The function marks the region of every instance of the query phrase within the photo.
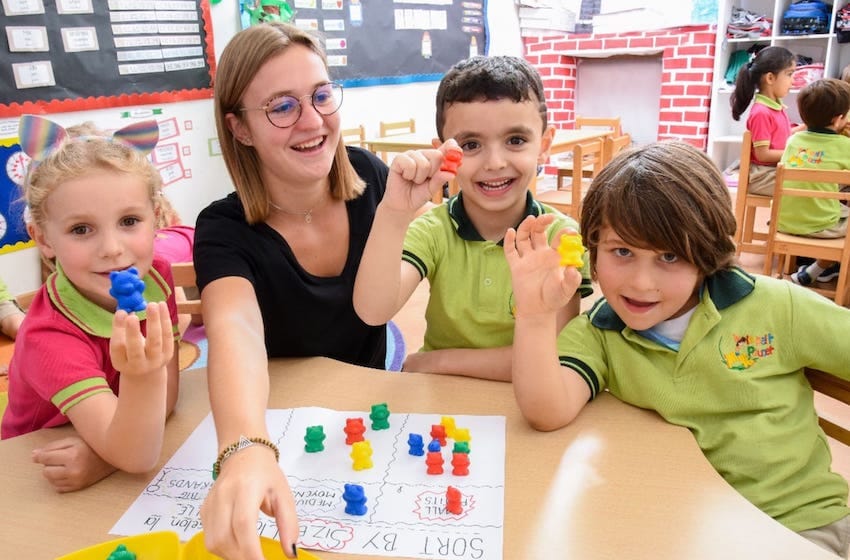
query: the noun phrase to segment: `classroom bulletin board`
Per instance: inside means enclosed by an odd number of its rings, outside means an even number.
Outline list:
[[[486,23],[486,0],[469,1],[455,0],[290,0],[294,9],[293,23],[300,28],[320,31],[325,37],[331,77],[349,87],[439,80],[450,67],[460,60],[476,54],[487,54],[488,38]]]
[[[14,117],[24,113],[39,113],[88,110],[108,107],[138,105],[212,97],[212,76],[214,72],[214,53],[208,0],[1,0],[0,8],[0,117]]]

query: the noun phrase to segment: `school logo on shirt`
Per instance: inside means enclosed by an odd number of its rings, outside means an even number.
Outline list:
[[[790,156],[787,163],[789,167],[815,166],[821,163],[824,155],[824,150],[811,150],[801,147],[796,154]]]
[[[766,333],[762,335],[744,335],[732,334],[732,349],[727,349],[723,340],[721,340],[719,349],[723,361],[727,367],[732,370],[742,371],[747,369],[754,365],[758,360],[772,355],[775,350],[773,345],[774,337],[773,333]]]

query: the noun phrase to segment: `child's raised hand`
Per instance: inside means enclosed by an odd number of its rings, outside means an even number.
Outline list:
[[[113,319],[112,336],[110,340],[110,355],[113,366],[124,376],[142,376],[162,369],[171,360],[174,350],[172,327],[169,311],[166,302],[148,303],[146,310],[146,336],[142,335],[138,317],[134,314],[130,315],[122,310],[116,312]]]
[[[433,193],[442,190],[444,184],[456,176],[456,168],[460,164],[457,158],[458,153],[462,156],[462,151],[454,140],[448,140],[438,148],[425,150],[411,150],[396,156],[391,165],[385,194],[382,203],[390,209],[398,211],[415,211],[431,199]]]
[[[572,266],[564,267],[560,266],[560,256],[556,249],[563,234],[573,232],[565,229],[557,235],[550,246],[548,242],[546,230],[555,218],[553,214],[545,214],[538,217],[528,216],[515,231],[512,227],[507,231],[504,241],[504,252],[511,271],[516,316],[549,313],[555,312],[567,304],[574,295],[581,282],[581,276],[578,270]]]

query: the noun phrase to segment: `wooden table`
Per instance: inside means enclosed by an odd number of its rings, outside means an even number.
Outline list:
[[[763,514],[725,483],[704,458],[687,430],[669,425],[653,413],[626,405],[605,394],[586,408],[572,426],[548,434],[529,429],[517,411],[510,384],[447,376],[378,372],[322,358],[277,361],[272,364],[271,406],[278,408],[314,405],[343,410],[367,409],[372,403],[386,401],[395,411],[452,414],[500,414],[506,416],[507,441],[504,536],[504,558],[675,560],[775,558],[779,559],[831,560],[835,558]],[[69,428],[40,431],[0,443],[3,522],[0,526],[0,559],[47,559],[113,538],[107,533],[165,462],[164,458],[149,475],[115,474],[87,490],[65,495],[55,494],[40,476],[40,468],[30,462],[30,449],[70,432]],[[163,457],[170,457],[208,411],[205,369],[182,373],[181,397],[173,416],[168,422]],[[324,559],[365,559],[373,557],[326,553]]]
[[[365,141],[366,148],[373,152],[390,152],[397,153],[409,150],[427,149],[432,147],[432,139],[436,136],[432,133],[424,132],[411,133],[367,139]],[[551,155],[568,151],[578,143],[599,138],[604,138],[613,134],[610,130],[587,128],[581,129],[557,130],[550,150]]]
[[[432,139],[436,136],[432,133],[422,132],[417,132],[392,136],[378,137],[364,140],[366,148],[374,153],[386,152],[399,153],[409,150],[428,149],[432,147]],[[557,130],[550,149],[550,156],[572,150],[576,144],[595,139],[603,139],[611,135],[612,131],[599,128],[586,128],[582,129]],[[450,184],[449,195],[457,194],[457,185],[453,180]],[[532,193],[536,192],[536,177],[529,186]]]

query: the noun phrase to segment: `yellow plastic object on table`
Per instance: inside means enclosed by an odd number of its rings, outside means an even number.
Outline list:
[[[222,560],[219,556],[213,554],[204,547],[203,532],[196,533],[185,545],[181,544],[177,534],[171,531],[160,531],[144,534],[124,537],[92,546],[60,557],[56,560],[108,560],[110,555],[122,544],[126,547],[127,551],[135,555],[135,560]],[[265,537],[260,537],[261,548],[264,556],[267,560],[286,560],[278,541]],[[302,560],[320,560],[319,557],[303,549],[299,549],[297,559]]]
[[[584,264],[582,259],[585,249],[582,243],[582,238],[580,234],[575,233],[573,234],[565,234],[561,236],[557,250],[561,257],[560,262],[560,266],[571,266],[581,268]]]

